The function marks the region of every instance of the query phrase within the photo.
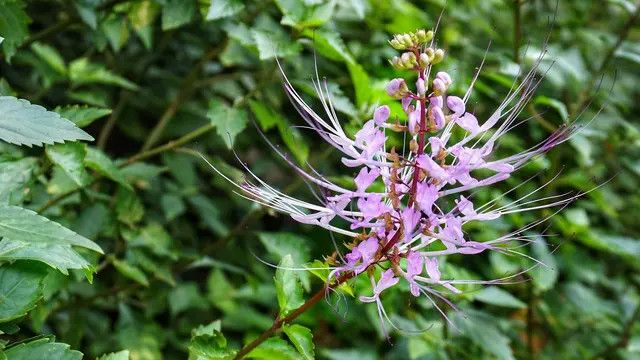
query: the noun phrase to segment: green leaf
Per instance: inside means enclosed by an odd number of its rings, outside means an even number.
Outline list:
[[[41,339],[19,344],[4,350],[8,360],[34,360],[38,359],[55,360],[80,360],[83,358],[83,354],[75,350],[71,350],[69,345],[62,343],[58,343],[49,338],[41,338]]]
[[[47,110],[41,106],[32,104],[26,100],[16,98],[9,96],[0,96],[0,139],[16,145],[39,146],[46,144],[60,143],[65,141],[82,140],[94,141],[93,137],[77,127],[77,126],[67,119],[61,118],[59,114]]]
[[[21,1],[0,1],[0,24],[0,33],[3,37],[2,44],[6,59],[9,62],[19,46],[28,38],[28,26],[30,19],[24,10],[25,4]]]
[[[368,75],[363,68],[359,64],[355,63],[348,63],[348,69],[351,75],[352,82],[355,90],[356,98],[356,102],[359,107],[362,106],[368,102],[371,96],[371,84]]]
[[[218,320],[206,325],[201,325],[191,331],[191,339],[188,347],[189,353],[189,360],[219,360],[232,359],[236,352],[237,351],[226,349],[228,343],[220,330],[220,321]]]
[[[252,30],[252,35],[259,52],[259,59],[264,60],[275,58],[284,58],[296,55],[301,51],[301,47],[299,43],[279,33],[260,30]]]
[[[315,347],[312,340],[312,335],[311,330],[303,326],[296,324],[286,325],[283,328],[285,333],[301,355],[307,360],[313,360],[315,357],[314,349]]]
[[[79,127],[85,127],[89,125],[98,119],[111,114],[112,111],[110,109],[91,107],[84,105],[69,105],[64,107],[57,107],[53,110],[56,112],[62,117],[71,121]]]
[[[212,0],[206,16],[206,20],[213,20],[222,18],[234,15],[238,13],[243,10],[245,6],[241,0]]]
[[[197,11],[197,5],[195,0],[167,0],[163,7],[162,18],[162,30],[171,30],[182,26],[192,21]]]
[[[247,356],[247,358],[263,359],[270,360],[274,359],[283,360],[299,360],[303,358],[291,345],[284,340],[273,336],[262,343],[250,352]]]
[[[55,71],[60,75],[65,75],[67,71],[65,61],[57,50],[51,46],[36,42],[31,45],[31,49],[34,53],[51,67]]]
[[[162,196],[160,200],[162,209],[164,214],[167,221],[172,221],[186,212],[186,206],[181,196],[175,194],[169,193]]]
[[[130,354],[129,350],[123,350],[118,352],[106,354],[97,359],[99,360],[129,360],[130,358]]]
[[[114,258],[112,262],[115,268],[119,273],[128,278],[146,287],[150,286],[149,285],[149,281],[147,277],[144,272],[137,267],[131,264],[126,261],[119,260]]]
[[[131,226],[141,220],[144,215],[145,210],[143,205],[136,193],[123,187],[119,187],[116,193],[115,208],[118,220]]]
[[[248,122],[248,118],[245,110],[233,108],[229,107],[218,100],[212,100],[209,105],[207,116],[215,128],[217,133],[223,140],[228,148],[232,148],[236,137],[240,133],[244,130]]]
[[[541,262],[544,266],[538,266],[530,271],[529,275],[532,279],[533,285],[537,291],[547,291],[553,288],[558,278],[558,272],[556,260],[549,250],[547,243],[542,237],[531,243],[532,254],[534,258]]]
[[[5,264],[0,267],[0,323],[8,322],[26,315],[29,310],[33,309],[42,296],[43,286],[43,281],[47,274],[42,268],[33,263],[27,262],[17,262],[12,264]]]
[[[73,84],[78,86],[88,84],[102,84],[118,86],[128,90],[137,90],[137,85],[127,79],[113,73],[100,64],[92,63],[86,58],[80,58],[71,62],[69,66],[69,75]]]
[[[534,104],[547,106],[557,111],[563,121],[567,121],[569,117],[569,113],[566,105],[562,101],[544,96],[537,96],[534,100]]]
[[[283,258],[287,255],[291,255],[291,258],[295,265],[300,265],[310,261],[310,249],[307,240],[293,233],[280,232],[274,233],[260,232],[258,237],[269,253],[273,254],[278,258]]]
[[[526,304],[508,292],[504,290],[494,286],[490,286],[483,289],[474,296],[475,299],[488,304],[505,307],[523,309],[521,308],[526,308]]]
[[[250,101],[250,107],[254,115],[258,121],[263,131],[267,131],[275,126],[276,126],[282,139],[298,161],[299,163],[303,163],[307,160],[309,152],[309,148],[306,141],[302,137],[298,129],[291,126],[289,122],[275,111],[272,110],[261,103],[256,101]]]
[[[110,158],[99,149],[88,147],[86,155],[84,159],[84,164],[102,175],[116,182],[129,190],[134,190],[126,180],[125,176]]]
[[[473,342],[480,347],[497,358],[503,360],[515,360],[512,350],[509,344],[510,341],[508,337],[501,333],[493,323],[495,320],[487,315],[474,311],[469,310],[464,313],[469,317],[464,317],[458,313],[453,319],[455,325],[460,329],[462,334],[466,336]]]
[[[283,14],[282,24],[292,26],[301,29],[308,27],[317,27],[328,21],[332,16],[336,1],[332,0],[320,2],[300,0],[276,0],[276,3]]]
[[[303,33],[303,35],[312,41],[311,44],[320,54],[330,59],[338,61],[343,61],[347,63],[354,63],[355,61],[341,38],[339,33],[326,31],[314,30],[307,29]]]
[[[46,153],[49,159],[55,164],[59,166],[74,183],[80,187],[88,184],[92,180],[85,168],[84,162],[86,153],[86,148],[85,144],[79,143],[66,143],[64,144],[50,145],[46,147]]]
[[[0,205],[0,236],[4,239],[0,240],[0,260],[6,260],[29,259],[43,262],[57,269],[66,274],[68,269],[91,269],[90,264],[74,251],[72,246],[76,246],[86,248],[102,254],[102,249],[95,243],[56,223],[29,210],[15,206],[5,205]]]
[[[113,50],[117,53],[126,43],[129,37],[129,28],[127,22],[126,17],[118,15],[111,13],[101,24],[101,29],[104,34],[109,42]]]
[[[33,170],[36,169],[37,163],[36,158],[23,158],[16,161],[10,161],[0,162],[0,202],[5,203],[10,203],[15,204],[14,199],[17,203],[24,197],[26,187],[32,176]]]
[[[303,294],[303,290],[295,270],[291,270],[295,265],[292,259],[291,255],[286,255],[281,261],[274,277],[276,287],[276,291],[281,317],[285,316],[300,306],[304,303]]]
[[[172,289],[168,296],[168,301],[171,314],[174,316],[186,310],[194,308],[197,309],[206,309],[206,299],[201,295],[196,283],[190,282],[181,284]]]

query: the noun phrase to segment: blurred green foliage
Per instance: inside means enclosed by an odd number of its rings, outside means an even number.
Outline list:
[[[463,94],[486,53],[486,61],[469,104],[481,120],[499,103],[522,66],[526,69],[541,51],[547,51],[541,88],[521,117],[532,119],[505,137],[498,151],[510,154],[527,148],[572,118],[590,124],[567,144],[541,158],[502,185],[475,195],[486,201],[533,177],[503,200],[518,198],[560,174],[540,195],[593,190],[556,214],[554,210],[511,215],[489,227],[465,229],[478,240],[488,239],[542,217],[551,218],[532,232],[547,235],[521,251],[547,264],[520,276],[516,284],[498,287],[466,287],[462,295],[450,296],[462,312],[448,312],[456,328],[451,327],[427,300],[416,301],[406,292],[394,288],[385,299],[386,308],[397,327],[415,332],[393,333],[390,342],[382,336],[375,308],[349,296],[367,284],[365,279],[354,280],[341,294],[317,305],[253,352],[251,357],[273,359],[640,359],[640,191],[640,29],[637,21],[640,5],[630,0],[471,0],[453,1],[295,0],[253,1],[231,0],[0,0],[0,96],[0,156],[0,359],[79,359],[130,360],[173,359],[223,359],[270,326],[275,316],[294,310],[327,277],[325,272],[276,271],[259,260],[298,268],[334,251],[329,234],[269,212],[231,193],[233,189],[188,148],[200,151],[232,177],[242,179],[232,148],[255,172],[290,193],[309,197],[302,182],[274,156],[252,125],[252,121],[303,166],[307,162],[337,181],[349,181],[336,156],[303,127],[285,96],[274,59],[278,58],[292,82],[313,100],[312,77],[326,77],[334,106],[351,132],[371,116],[373,105],[387,103],[398,116],[402,110],[384,93],[385,82],[396,76],[386,60],[395,53],[386,43],[393,33],[434,27],[443,8],[437,42],[449,53],[442,67],[454,77],[453,93]],[[493,279],[531,267],[528,259],[493,252],[465,262],[453,255],[446,262],[446,275]]]

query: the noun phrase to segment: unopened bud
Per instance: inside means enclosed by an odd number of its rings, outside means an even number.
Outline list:
[[[419,64],[422,67],[427,67],[431,62],[431,60],[427,54],[423,53],[421,55],[420,53]]]
[[[408,34],[403,34],[402,37],[402,42],[406,47],[410,47],[414,45],[410,35]]]
[[[429,40],[426,40],[426,31],[423,29],[421,29],[416,32],[416,36],[418,40],[420,43],[424,43]]]
[[[417,91],[420,96],[424,96],[426,93],[426,89],[425,80],[421,78],[419,78],[416,83],[416,85]]]
[[[443,49],[436,49],[434,53],[434,57],[432,63],[435,64],[439,63],[440,62],[444,59],[444,56],[445,54]]]
[[[430,64],[433,60],[434,56],[434,50],[431,48],[426,48],[424,52],[427,56],[429,60]]]
[[[409,69],[412,68],[417,65],[417,60],[415,54],[411,52],[406,52],[401,55],[401,61],[405,68]]]
[[[433,91],[436,96],[444,94],[446,92],[447,88],[446,84],[439,78],[435,78],[432,83]]]
[[[388,95],[397,99],[403,98],[406,93],[408,92],[408,88],[404,79],[398,78],[397,78],[390,81],[386,88]]]

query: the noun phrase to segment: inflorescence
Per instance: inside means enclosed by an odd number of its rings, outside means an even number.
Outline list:
[[[342,153],[342,162],[346,167],[359,170],[354,178],[355,190],[340,186],[315,171],[307,172],[295,164],[275,146],[271,146],[307,182],[321,188],[326,196],[317,204],[287,195],[270,186],[246,168],[254,180],[235,185],[251,200],[289,215],[298,222],[317,226],[352,239],[344,256],[339,251],[332,257],[333,265],[328,286],[364,273],[371,279],[372,293],[359,300],[377,304],[380,319],[388,319],[380,299],[383,292],[390,287],[403,283],[414,297],[426,296],[438,309],[434,297],[454,306],[442,296],[444,289],[456,293],[460,284],[495,284],[509,281],[513,276],[486,281],[442,278],[439,258],[452,254],[473,255],[489,251],[520,254],[509,246],[512,241],[531,242],[534,236],[524,234],[547,219],[541,219],[489,241],[471,241],[462,229],[466,223],[491,221],[507,214],[556,206],[564,206],[580,195],[568,194],[531,200],[531,196],[539,189],[500,207],[498,198],[478,206],[469,192],[505,181],[514,172],[536,157],[565,141],[577,131],[577,126],[562,126],[543,141],[522,152],[503,158],[493,158],[493,151],[502,136],[523,122],[517,119],[542,79],[535,74],[543,56],[538,58],[529,72],[521,75],[497,109],[485,120],[480,123],[467,104],[480,69],[462,97],[448,93],[453,81],[449,73],[434,69],[445,57],[444,50],[434,47],[434,31],[419,30],[413,33],[395,35],[390,42],[391,46],[402,53],[389,61],[394,68],[413,71],[418,76],[412,90],[403,78],[391,79],[386,89],[389,96],[400,101],[407,121],[392,120],[389,106],[377,106],[373,115],[352,138],[343,130],[332,103],[327,85],[316,78],[314,86],[327,117],[320,116],[304,101],[283,72],[285,91],[304,120],[326,142]],[[409,142],[401,151],[388,147],[390,137],[388,132],[404,133]],[[370,191],[375,182],[383,184],[383,191]],[[375,267],[383,269],[376,279]]]

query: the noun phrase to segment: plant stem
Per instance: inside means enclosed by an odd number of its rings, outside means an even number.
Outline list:
[[[289,323],[311,308],[325,296],[331,288],[335,288],[353,277],[352,272],[339,278],[334,285],[328,285],[321,288],[310,298],[302,305],[296,309],[284,318],[276,318],[272,326],[261,334],[251,342],[243,347],[235,356],[233,360],[239,360],[243,358],[258,346],[280,330],[284,324]]]
[[[513,7],[514,29],[514,33],[513,56],[515,64],[520,64],[520,50],[519,52],[521,41],[522,36],[521,19],[521,8],[522,0],[513,0]]]
[[[177,94],[161,116],[159,121],[151,131],[141,150],[143,152],[150,149],[160,138],[165,128],[178,110],[191,91],[204,65],[219,54],[223,50],[226,45],[226,41],[224,43],[207,51],[184,79],[180,88]]]

